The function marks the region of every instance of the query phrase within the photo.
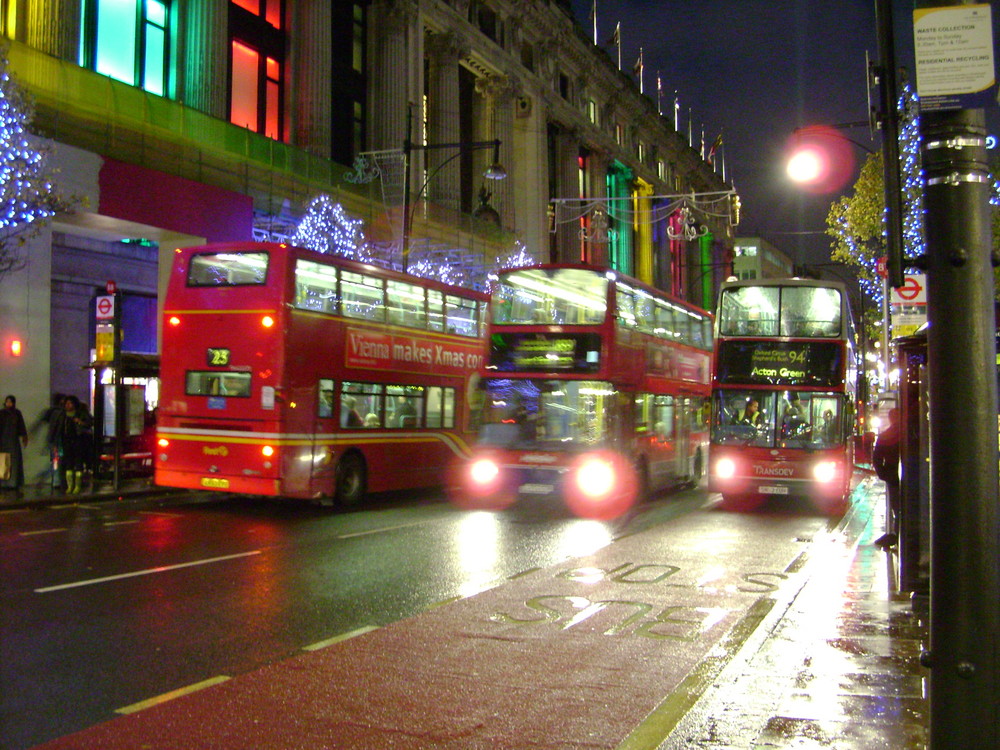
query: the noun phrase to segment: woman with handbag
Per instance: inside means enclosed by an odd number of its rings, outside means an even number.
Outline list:
[[[16,407],[16,396],[9,395],[5,398],[3,408],[0,412],[0,452],[7,454],[6,464],[7,468],[0,467],[0,471],[6,475],[0,484],[4,489],[11,489],[20,492],[24,485],[23,448],[27,446],[28,440],[28,435],[23,415]]]

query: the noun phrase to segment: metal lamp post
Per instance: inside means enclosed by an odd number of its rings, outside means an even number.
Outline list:
[[[483,174],[486,179],[497,180],[504,179],[507,175],[499,160],[499,150],[501,143],[499,139],[483,141],[457,142],[438,144],[417,144],[407,138],[403,144],[404,160],[404,187],[402,269],[404,273],[409,269],[410,237],[415,207],[429,184],[442,168],[467,151],[489,148],[493,148],[493,157],[490,165]],[[414,199],[410,199],[411,161],[411,153],[415,150],[426,150],[457,149],[456,153],[441,162],[424,181]]]

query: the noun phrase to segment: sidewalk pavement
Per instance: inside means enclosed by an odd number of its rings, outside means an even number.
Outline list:
[[[898,557],[893,550],[884,551],[873,543],[885,530],[884,483],[870,476],[859,485],[854,505],[825,551],[820,547],[813,552],[806,584],[782,605],[781,601],[675,729],[657,750],[760,750],[776,748],[836,748],[840,750],[923,750],[928,748],[930,709],[924,682],[929,673],[920,664],[921,651],[928,646],[928,613],[912,606],[910,593],[896,591]],[[848,544],[835,543],[840,535]]]
[[[131,477],[120,479],[117,490],[111,480],[87,481],[82,492],[75,494],[69,494],[63,489],[55,488],[47,481],[25,485],[19,492],[10,489],[0,489],[0,509],[8,510],[22,508],[43,507],[57,504],[105,501],[158,494],[169,494],[176,491],[154,485],[151,476],[144,477]]]
[[[612,638],[598,628],[588,632],[556,626],[537,615],[558,606],[557,581],[577,586],[579,571],[539,570],[477,595],[439,606],[412,618],[295,657],[47,743],[45,750],[227,748],[393,748],[454,750],[564,748],[578,750],[762,750],[766,748],[836,748],[840,750],[919,750],[927,747],[929,713],[919,656],[927,635],[927,619],[911,610],[908,596],[894,593],[894,556],[872,543],[883,531],[884,488],[869,476],[859,486],[848,515],[814,539],[801,539],[805,551],[785,567],[784,582],[751,604],[722,585],[716,591],[723,609],[740,617],[716,645],[642,638]],[[671,548],[671,535],[647,532],[622,539],[592,555],[593,570],[613,571]],[[734,525],[753,523],[763,540],[744,570],[770,571],[779,543],[769,544],[767,519],[735,518]],[[619,604],[607,579],[595,584],[589,601]],[[686,587],[671,589],[669,601],[698,603],[707,594]],[[665,609],[648,635],[688,622]],[[530,602],[534,619],[498,619],[497,613],[519,612],[517,602]],[[677,519],[678,526],[702,523],[695,515]],[[715,544],[713,554],[723,567],[731,563]],[[693,559],[705,561],[699,548],[690,550]]]

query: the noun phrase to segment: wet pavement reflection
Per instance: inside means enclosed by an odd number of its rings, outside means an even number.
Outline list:
[[[796,593],[753,652],[738,660],[717,680],[714,691],[660,747],[664,750],[685,748],[761,750],[765,748],[834,748],[838,750],[923,749],[928,747],[929,704],[926,693],[926,670],[919,665],[920,653],[926,644],[928,622],[914,610],[908,593],[895,592],[893,555],[872,544],[883,529],[882,482],[869,480],[868,496],[841,530],[817,548],[808,582]]]

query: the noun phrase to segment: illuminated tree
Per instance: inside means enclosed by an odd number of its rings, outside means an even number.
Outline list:
[[[6,48],[0,48],[0,279],[23,267],[26,262],[23,252],[24,246],[43,229],[48,219],[57,212],[70,210],[69,203],[58,195],[53,185],[54,172],[46,169],[46,160],[51,150],[46,145],[34,145],[29,138],[28,129],[34,113],[31,100],[10,74]]]
[[[882,160],[880,152],[870,155],[863,166],[851,195],[842,197],[832,205],[827,218],[827,234],[833,238],[831,260],[857,266],[860,286],[878,306],[882,300],[881,280],[875,274],[876,261],[887,253]],[[905,86],[900,99],[900,169],[903,216],[903,259],[915,259],[927,253],[923,224],[923,204],[924,184],[920,158],[918,99],[910,86]],[[1000,186],[995,180],[991,196],[994,251],[1000,247]],[[996,285],[1000,290],[1000,273]]]
[[[311,201],[304,216],[292,238],[293,244],[323,253],[367,262],[371,262],[371,255],[363,232],[361,228],[362,220],[349,218],[340,203],[336,203],[327,195],[320,195]]]

